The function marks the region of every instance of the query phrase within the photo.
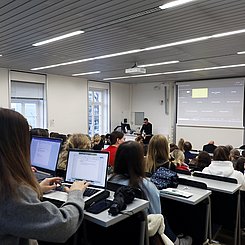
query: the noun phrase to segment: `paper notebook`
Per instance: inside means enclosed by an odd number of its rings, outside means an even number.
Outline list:
[[[184,191],[174,188],[165,188],[167,189],[162,189],[160,192],[172,195],[179,196],[187,198],[191,197],[193,194],[189,192]]]

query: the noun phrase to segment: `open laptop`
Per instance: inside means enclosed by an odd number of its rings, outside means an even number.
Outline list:
[[[62,142],[62,139],[45,137],[35,136],[33,136],[31,142],[30,150],[31,160],[31,165],[37,169],[37,172],[35,172],[36,178],[37,176],[38,181],[40,181],[46,178],[52,177],[56,175],[56,169],[58,161],[59,155],[60,150]]]
[[[92,150],[70,149],[68,153],[67,167],[65,181],[64,185],[71,185],[74,181],[79,180],[85,180],[91,183],[84,193],[85,208],[89,206],[92,203],[102,199],[108,197],[109,193],[106,189],[109,153],[105,152]],[[60,191],[53,191],[45,195],[46,199],[47,198],[53,199],[64,202],[67,200],[67,193]]]

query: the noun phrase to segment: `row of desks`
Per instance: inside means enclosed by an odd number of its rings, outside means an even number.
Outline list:
[[[240,185],[238,184],[231,183],[220,181],[182,174],[178,174],[180,178],[192,180],[205,183],[207,185],[207,189],[202,189],[190,186],[180,184],[177,189],[186,191],[192,193],[191,197],[187,198],[179,196],[176,196],[162,192],[160,192],[161,198],[165,198],[185,204],[193,206],[198,205],[208,199],[206,210],[205,229],[205,236],[208,240],[212,240],[211,227],[211,199],[212,191],[217,191],[223,193],[232,195],[239,192]],[[132,215],[140,212],[146,210],[149,205],[149,202],[141,199],[136,198],[133,203],[129,204],[125,212],[116,216],[112,216],[108,214],[108,209],[98,214],[89,213],[85,211],[85,220],[92,222],[100,226],[105,227],[110,227],[124,220],[128,217]],[[235,230],[234,245],[240,245],[240,208],[240,193],[237,201],[237,206],[236,225]],[[147,225],[146,219],[142,221],[140,236],[140,245],[148,244],[148,239],[144,239],[147,237]],[[113,198],[112,196],[109,198]]]
[[[161,197],[169,199],[183,203],[191,205],[196,205],[208,198],[206,213],[206,223],[205,225],[206,229],[205,233],[206,233],[207,240],[212,240],[211,227],[211,219],[212,221],[211,212],[211,199],[212,191],[232,195],[238,193],[236,213],[235,221],[234,240],[234,245],[240,245],[241,241],[240,236],[241,236],[240,231],[240,184],[237,184],[220,181],[193,176],[192,175],[178,174],[180,178],[201,182],[207,184],[207,189],[203,189],[197,188],[191,186],[183,185],[179,185],[177,189],[186,191],[192,193],[191,197],[187,198],[179,196],[175,196],[161,191]],[[229,210],[226,211],[229,212]]]

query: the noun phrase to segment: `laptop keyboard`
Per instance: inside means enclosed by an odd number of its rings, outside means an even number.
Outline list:
[[[89,197],[98,192],[100,190],[92,188],[90,187],[91,188],[86,188],[83,195]]]

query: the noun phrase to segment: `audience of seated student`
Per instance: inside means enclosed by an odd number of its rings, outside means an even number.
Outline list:
[[[136,188],[140,188],[149,202],[148,214],[161,214],[161,210],[160,193],[156,187],[149,179],[145,177],[145,171],[144,162],[143,147],[135,141],[128,141],[123,143],[119,146],[116,154],[114,168],[114,172],[109,181],[123,185],[128,185]],[[189,237],[179,238],[173,233],[165,218],[165,229],[164,233],[168,236],[174,244],[192,244],[192,239]]]
[[[226,145],[224,146],[228,149],[229,153],[230,153],[230,152],[233,148],[233,146],[231,145]]]
[[[194,167],[193,168],[194,171],[201,171],[206,167],[208,167],[211,163],[211,157],[208,152],[204,151],[201,151],[196,158],[196,162]]]
[[[110,135],[108,132],[105,136],[104,143],[104,145],[110,145]]]
[[[136,137],[135,140],[135,141],[139,143],[143,146],[144,151],[144,155],[145,157],[147,153],[148,145],[146,144],[144,144],[144,137],[141,135],[140,135]]]
[[[0,244],[37,244],[37,240],[49,242],[65,242],[78,228],[82,222],[84,214],[83,213],[84,206],[83,193],[88,185],[81,181],[75,182],[69,189],[67,201],[59,208],[51,203],[41,201],[43,193],[50,191],[56,187],[56,183],[61,181],[61,178],[57,177],[46,179],[39,184],[36,179],[30,168],[30,139],[29,126],[27,120],[18,112],[8,109],[0,108],[0,156],[0,216]]]
[[[179,147],[174,143],[170,143],[170,153],[174,151],[175,149],[179,149]]]
[[[141,135],[140,135],[136,137],[135,140],[137,142],[141,144],[145,144],[143,143],[144,137]]]
[[[174,163],[176,167],[176,170],[178,170],[190,172],[189,166],[185,163],[184,162],[185,157],[183,151],[179,150],[180,149],[176,149],[172,151],[171,155],[173,158],[172,163]]]
[[[208,174],[209,174],[226,177],[233,178],[237,180],[240,185],[241,183],[241,189],[245,191],[245,178],[243,174],[240,171],[234,170],[233,164],[229,159],[229,152],[226,146],[218,146],[215,150],[213,154],[213,159],[211,163],[208,167],[204,168],[202,172]]]
[[[235,169],[236,163],[240,156],[240,151],[236,149],[232,149],[230,152],[229,157],[230,160],[233,164],[234,169]]]
[[[244,175],[245,165],[245,157],[239,157],[238,160],[237,159],[235,166],[234,164],[234,169],[243,173]]]
[[[178,146],[178,150],[179,149],[182,151],[184,151],[184,142],[185,142],[183,138],[180,138],[177,145]]]
[[[175,170],[175,166],[170,160],[170,153],[169,144],[167,139],[164,135],[158,134],[159,135],[154,135],[151,139],[149,143],[147,152],[145,160],[145,164],[146,170],[145,168],[146,174],[150,176],[152,174],[160,167],[164,167],[168,168],[172,170]]]
[[[49,133],[48,129],[38,128],[32,128],[30,131],[30,138],[32,138],[32,136],[36,136],[49,137]]]
[[[78,133],[74,133],[76,134],[71,134],[68,138],[61,152],[59,157],[58,164],[57,168],[61,170],[66,170],[67,163],[68,151],[70,149],[75,149],[73,148],[80,149],[91,149],[91,141],[87,135]]]
[[[245,151],[244,149],[241,153],[241,156],[244,157],[245,157]]]
[[[209,153],[213,153],[214,151],[217,147],[214,143],[214,141],[212,140],[207,143],[209,144],[203,145],[203,149],[201,150],[208,152]]]
[[[183,146],[185,158],[185,163],[188,164],[189,164],[190,160],[196,157],[195,156],[195,155],[190,152],[192,149],[192,145],[189,141],[185,141]]]
[[[114,168],[114,163],[116,152],[118,148],[119,145],[124,142],[124,134],[122,132],[118,131],[113,131],[110,135],[109,140],[110,138],[110,146],[105,149],[101,150],[104,151],[109,152],[109,163],[110,167]]]
[[[67,139],[67,135],[58,133],[56,132],[50,132],[50,137],[53,138],[58,138],[62,139],[62,145],[64,145]]]
[[[92,139],[92,149],[95,150],[102,150],[104,148],[104,144],[103,140],[99,134],[95,134]]]

